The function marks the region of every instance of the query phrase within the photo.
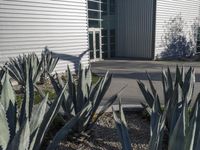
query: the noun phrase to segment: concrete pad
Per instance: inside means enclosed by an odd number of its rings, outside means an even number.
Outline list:
[[[176,66],[183,66],[187,69],[190,65],[191,66],[195,68],[196,76],[196,81],[194,97],[196,98],[197,95],[200,91],[200,63],[198,62],[175,62],[169,61],[171,62],[159,61],[145,61],[123,60],[106,60],[104,61],[92,63],[92,71],[100,76],[103,75],[108,71],[113,74],[113,79],[110,87],[104,98],[104,100],[108,99],[111,96],[116,93],[120,91],[120,89],[126,86],[126,87],[122,94],[121,95],[122,100],[124,104],[135,104],[137,105],[144,101],[144,98],[138,86],[137,81],[137,80],[141,80],[147,86],[148,86],[148,82],[146,76],[146,71],[149,73],[159,94],[161,101],[163,101],[162,89],[161,74],[162,69],[166,69],[169,66],[174,76]]]

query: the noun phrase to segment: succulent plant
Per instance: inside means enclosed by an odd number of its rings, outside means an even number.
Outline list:
[[[163,71],[162,76],[163,89],[164,101],[164,105],[161,105],[161,102],[157,92],[149,75],[148,74],[149,85],[150,83],[151,93],[140,80],[138,84],[145,99],[147,104],[142,104],[148,111],[151,117],[150,131],[151,135],[151,139],[149,145],[149,149],[158,150],[162,150],[163,130],[166,129],[168,133],[169,142],[168,147],[169,150],[175,150],[179,149],[188,150],[197,150],[199,145],[200,135],[199,128],[200,130],[200,93],[195,102],[193,108],[191,104],[192,102],[195,80],[195,75],[194,70],[191,66],[185,74],[184,68],[176,67],[175,79],[173,80],[171,72],[169,68],[165,71]],[[162,107],[165,107],[163,112]]]
[[[42,81],[43,83],[46,78],[47,78],[48,74],[48,73],[52,73],[54,70],[59,60],[59,58],[57,57],[53,57],[53,53],[50,51],[49,50],[46,46],[45,49],[42,53],[41,56],[43,63],[42,61],[43,65],[43,72],[41,78],[41,80],[44,80]]]
[[[67,121],[81,112],[85,109],[87,109],[87,110],[82,117],[78,122],[78,123],[73,129],[74,133],[78,133],[78,135],[83,133],[89,130],[93,126],[100,116],[102,116],[106,111],[115,101],[116,100],[119,93],[114,95],[104,103],[103,103],[102,107],[98,113],[97,114],[97,109],[98,109],[103,98],[109,87],[111,82],[112,76],[107,73],[104,77],[105,78],[100,78],[98,82],[94,85],[92,85],[92,74],[90,68],[82,68],[80,64],[80,67],[76,82],[68,66],[67,75],[67,84],[68,86],[66,90],[64,91],[62,107],[60,114],[63,118],[63,119]],[[61,90],[65,84],[64,80],[57,74],[55,78],[54,77],[50,75],[50,79],[55,90],[57,95],[59,95],[61,91]]]
[[[10,58],[10,60],[6,63],[4,67],[8,70],[9,70],[9,73],[13,79],[17,81],[19,85],[25,86],[26,79],[27,65],[32,67],[32,77],[33,83],[37,83],[35,82],[39,81],[41,75],[43,71],[43,66],[42,68],[43,62],[41,59],[40,61],[38,57],[35,53],[31,53],[31,54],[21,56],[21,55],[15,58]]]
[[[119,105],[119,114],[118,116],[118,112],[112,108],[113,112],[113,115],[115,122],[118,134],[119,137],[122,145],[122,149],[125,150],[132,150],[130,138],[128,133],[128,129],[124,113],[121,103],[121,99],[120,98]]]
[[[28,65],[27,61],[25,65],[26,74],[25,89],[24,98],[21,104],[16,104],[16,97],[10,81],[10,77],[8,71],[4,74],[2,90],[0,98],[0,140],[0,150],[38,150],[42,143],[45,135],[47,131],[53,120],[57,114],[63,99],[62,100],[63,93],[65,90],[66,86],[64,86],[56,100],[54,100],[49,109],[47,103],[48,98],[47,94],[42,101],[38,105],[34,105],[34,90],[32,74],[32,68]],[[59,134],[56,135],[56,137],[49,146],[47,149],[52,150],[52,147],[56,147],[65,134],[65,136],[71,131],[71,127],[75,125],[79,116],[78,115],[70,121],[65,125],[65,132],[62,132],[62,136]]]
[[[10,74],[12,78],[16,80],[20,85],[25,86],[26,76],[26,64],[27,64],[32,67],[32,75],[33,81],[34,83],[38,82],[41,78],[41,76],[43,80],[46,78],[48,73],[52,73],[54,70],[57,64],[59,59],[58,57],[54,57],[52,56],[52,52],[45,48],[45,49],[41,54],[41,59],[39,59],[37,55],[35,53],[31,53],[27,55],[19,55],[18,57],[14,58],[10,58],[10,60],[5,64],[4,68],[8,69]]]
[[[53,54],[46,46],[45,49],[42,53],[41,56],[43,58],[44,62],[43,61],[44,65],[44,71],[47,73],[52,73],[54,70],[59,60],[59,58],[57,57],[53,57]]]

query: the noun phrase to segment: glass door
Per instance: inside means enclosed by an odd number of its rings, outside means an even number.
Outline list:
[[[89,43],[90,59],[92,61],[97,61],[102,59],[102,55],[101,44],[101,30],[99,29],[89,29]]]

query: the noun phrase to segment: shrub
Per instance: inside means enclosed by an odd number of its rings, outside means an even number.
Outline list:
[[[187,24],[182,17],[181,14],[179,14],[169,20],[164,27],[165,28],[165,32],[163,36],[162,37],[162,47],[164,47],[165,48],[163,52],[160,54],[162,59],[177,59],[185,57],[189,57],[195,53],[196,52],[197,36],[197,28],[198,30],[197,24],[198,26],[196,19],[194,22],[192,26],[191,27],[191,32],[186,32],[185,29],[186,24]]]

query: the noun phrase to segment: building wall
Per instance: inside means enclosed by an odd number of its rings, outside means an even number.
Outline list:
[[[200,1],[198,0],[157,0],[156,22],[156,30],[155,49],[155,56],[159,55],[165,48],[163,44],[162,43],[162,38],[164,35],[165,26],[169,19],[174,17],[180,14],[185,22],[186,22],[184,29],[187,35],[191,30],[191,26],[196,18],[199,16]]]
[[[58,65],[56,69],[57,71],[62,72],[66,69],[68,63],[72,69],[78,64],[80,59],[86,66],[89,61],[89,56],[87,52],[88,46],[87,23],[87,0],[47,0],[43,1],[39,0],[0,0],[0,63],[1,65],[8,60],[8,57],[14,57],[20,54],[25,53],[35,52],[39,55],[46,45],[52,51],[59,56],[61,60]]]
[[[152,48],[154,29],[153,25],[154,19],[154,12],[155,12],[154,8],[155,0],[116,0],[117,2],[117,14],[116,12],[117,20],[117,24],[116,32],[117,36],[116,41],[116,56],[121,57],[126,57],[141,58],[150,59],[153,57],[152,54]]]

